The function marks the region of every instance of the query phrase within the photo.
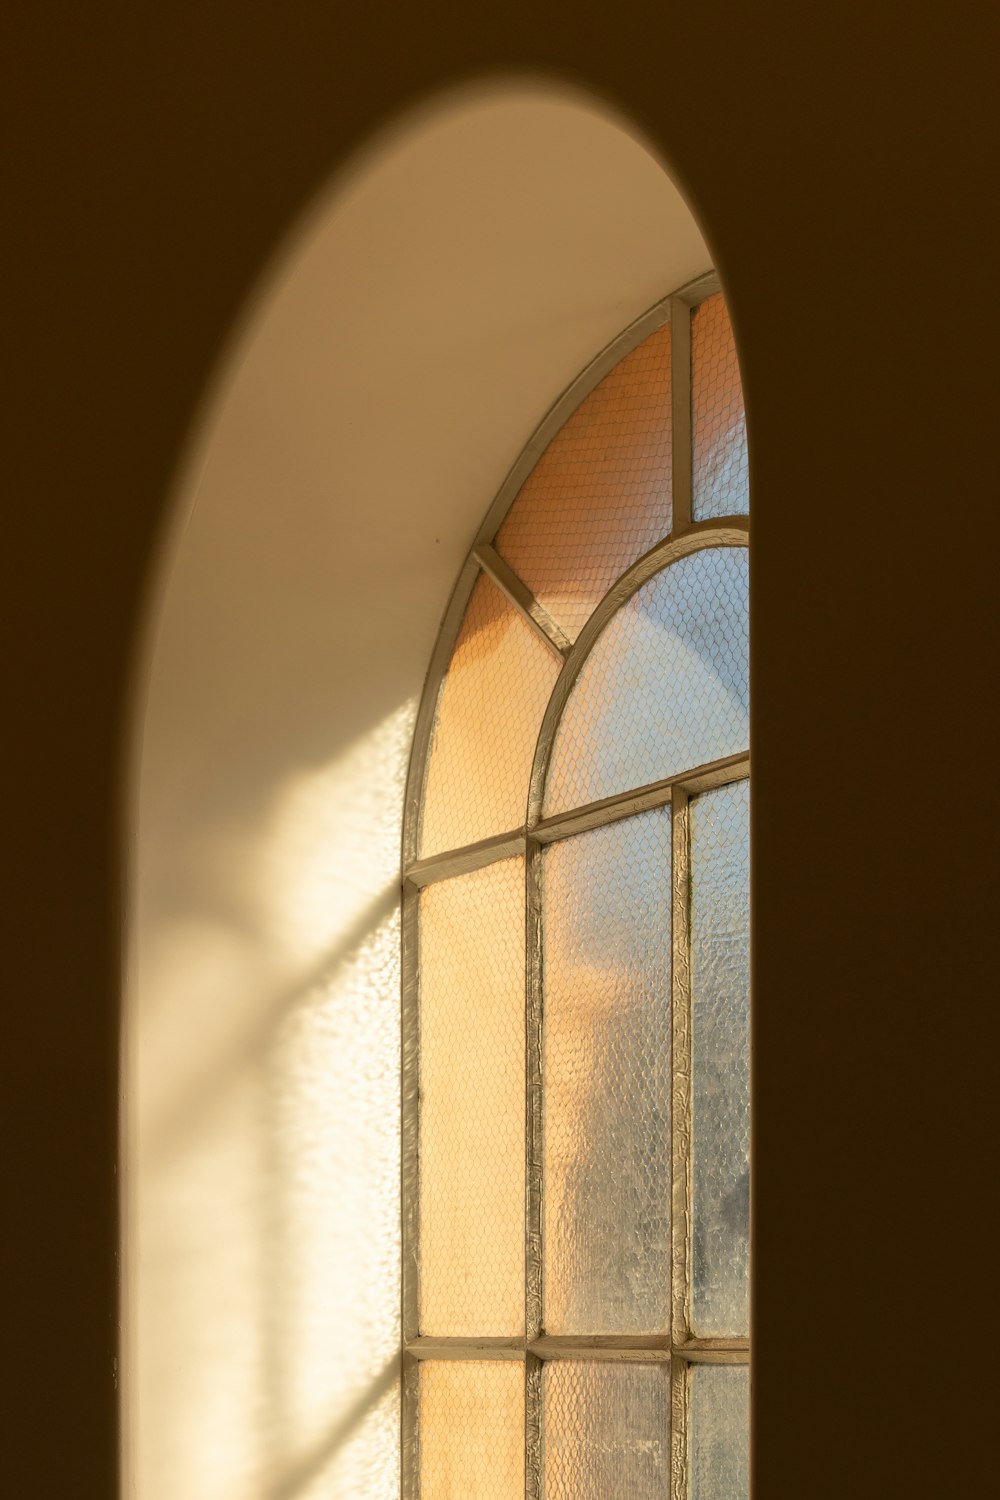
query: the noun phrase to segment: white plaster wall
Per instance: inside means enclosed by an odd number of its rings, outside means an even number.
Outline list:
[[[126,1010],[126,1493],[141,1500],[388,1499],[397,1493],[398,1213],[398,885],[401,800],[413,713],[446,597],[483,512],[536,423],[578,370],[635,315],[709,264],[701,238],[676,190],[639,141],[595,103],[543,84],[513,84],[453,95],[388,131],[310,213],[264,280],[207,401],[175,499],[175,522],[150,599],[143,716],[135,731],[129,980]]]

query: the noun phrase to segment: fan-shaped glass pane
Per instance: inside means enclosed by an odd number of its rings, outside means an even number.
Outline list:
[[[474,587],[440,692],[429,753],[421,822],[420,849],[422,856],[460,847],[523,825],[531,763],[540,723],[559,670],[559,662],[496,585],[483,574]]]
[[[692,410],[693,482],[692,511],[695,521],[749,512],[748,464],[745,413],[735,344],[724,299],[719,293],[695,308],[692,317]]]
[[[544,801],[547,815],[640,787],[748,748],[748,573],[746,549],[740,547],[711,548],[684,557],[644,584],[616,613],[595,644],[576,681],[555,737]]]
[[[671,530],[671,359],[669,326],[663,326],[620,361],[580,405],[546,449],[520,491],[495,541],[498,550],[572,640],[605,593],[626,568]]]

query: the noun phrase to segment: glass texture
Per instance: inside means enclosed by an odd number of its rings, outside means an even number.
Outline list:
[[[669,324],[653,333],[614,367],[580,405],[548,445],[519,492],[497,536],[496,549],[572,639],[611,585],[632,563],[669,532],[671,525],[671,362]]]
[[[518,857],[428,887],[420,894],[420,1331],[440,1335],[518,1335],[524,1329],[524,865]]]
[[[523,826],[531,765],[539,726],[559,670],[559,661],[490,579],[481,574],[474,587],[439,696],[429,752],[421,822],[420,852],[425,855],[455,848]]]
[[[670,1378],[667,1364],[618,1363],[607,1361],[559,1360],[545,1364],[542,1377],[543,1427],[542,1494],[545,1500],[660,1500],[668,1500],[670,1465]]]
[[[698,796],[690,803],[692,900],[691,929],[692,1057],[692,1329],[699,1336],[748,1335],[749,1159],[750,1098],[749,1085],[749,783],[745,781]]]
[[[692,317],[692,446],[693,450],[692,511],[694,521],[745,513],[749,511],[748,460],[744,403],[736,351],[728,314],[722,294],[716,294],[694,310]]]
[[[553,844],[545,851],[543,869],[544,1323],[547,1333],[644,1333],[668,1330],[670,1285],[670,1094],[669,1053],[671,976],[671,809],[662,808]]]
[[[614,615],[595,644],[573,688],[555,737],[544,799],[545,814],[562,811],[656,781],[707,762],[743,751],[748,746],[748,567],[745,547],[709,548],[681,558],[648,581]]]
[[[689,1371],[689,1500],[746,1500],[749,1495],[749,1369],[744,1366],[715,1366],[692,1365]]]
[[[524,1500],[524,1367],[521,1361],[454,1361],[422,1361],[419,1368],[420,1500]]]

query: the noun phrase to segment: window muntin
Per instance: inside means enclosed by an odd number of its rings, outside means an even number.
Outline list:
[[[740,870],[746,843],[746,486],[739,487],[742,405],[732,345],[715,337],[710,378],[726,398],[710,439],[727,458],[691,471],[699,443],[697,392],[709,365],[691,326],[729,327],[713,276],[653,309],[596,361],[546,419],[498,497],[454,592],[418,721],[407,800],[404,899],[404,1489],[408,1500],[441,1500],[453,1492],[426,1456],[448,1447],[440,1424],[476,1425],[426,1393],[461,1377],[429,1373],[453,1364],[517,1366],[524,1404],[495,1403],[492,1417],[503,1452],[519,1422],[524,1465],[459,1487],[474,1500],[527,1495],[595,1500],[626,1475],[636,1495],[731,1497],[745,1467],[746,1249],[746,939]],[[449,848],[418,835],[436,747],[452,732],[445,709],[463,659],[450,643],[473,638],[474,604],[486,581],[504,593],[555,681],[543,714],[537,669],[512,712],[522,746],[532,717],[541,722],[520,818],[481,814],[482,801],[511,776],[503,707],[484,684],[497,680],[498,649],[472,653],[480,677],[467,696],[463,754],[472,764],[434,790],[454,824],[477,835]],[[652,537],[626,505],[623,547],[601,549],[614,515],[614,493],[552,485],[551,472],[575,473],[570,436],[592,441],[587,405],[615,418],[602,434],[612,465],[623,452],[656,445],[650,423],[633,442],[622,370],[632,363],[669,417],[669,465],[645,485]],[[483,902],[453,946],[448,999],[425,955],[432,895],[469,888],[489,870],[523,869],[525,941],[515,968],[508,913],[501,957],[495,939],[501,903]],[[515,1331],[507,1269],[502,1319],[494,1302],[468,1313],[496,1272],[481,1246],[495,1234],[507,1246],[520,1235],[523,1300]],[[511,985],[520,985],[524,1067],[491,1058],[495,994],[503,991],[508,1039]],[[461,1157],[452,1243],[427,1236],[426,1204],[449,1178],[448,1152]],[[447,1113],[449,1092],[455,1108],[448,1147],[429,1159],[426,1121]],[[510,1156],[515,1111],[523,1172],[514,1192],[497,1180]],[[622,681],[617,695],[591,691],[603,657]],[[453,1303],[449,1316],[428,1319],[427,1278]],[[428,1034],[449,1038],[434,1072],[421,1047]],[[737,1100],[719,1089],[725,1062],[736,1056]],[[675,704],[684,708],[668,737],[662,730]],[[505,701],[517,690],[517,669],[506,672]]]

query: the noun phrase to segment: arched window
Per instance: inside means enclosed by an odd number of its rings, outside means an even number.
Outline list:
[[[408,1499],[603,1500],[608,1495],[733,1500],[747,1490],[749,1139],[747,468],[742,393],[725,304],[712,273],[660,302],[599,355],[549,413],[501,489],[458,581],[438,641],[416,728],[404,828],[403,1248],[404,1492]]]

